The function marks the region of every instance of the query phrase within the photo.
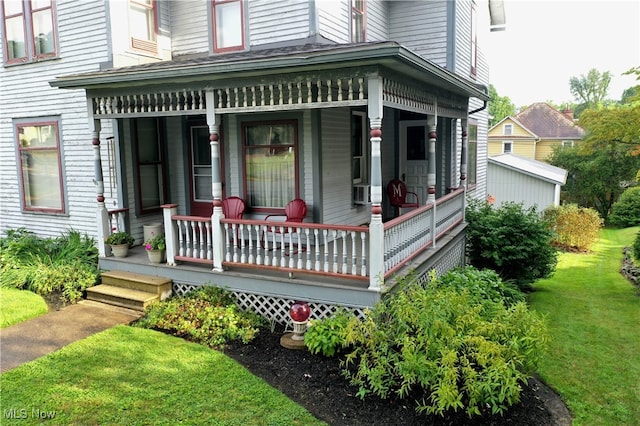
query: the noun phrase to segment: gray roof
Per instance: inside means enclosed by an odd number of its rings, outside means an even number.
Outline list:
[[[492,163],[548,181],[552,183],[564,185],[566,182],[567,174],[566,170],[543,162],[527,158],[513,154],[508,153],[489,157],[488,159],[489,163]]]
[[[388,41],[348,44],[332,44],[310,43],[297,45],[276,47],[269,49],[254,49],[245,52],[195,57],[176,58],[173,60],[56,77],[49,85],[55,87],[73,89],[81,88],[92,89],[159,84],[169,81],[185,81],[209,83],[224,78],[258,78],[270,74],[293,73],[308,71],[317,71],[356,67],[379,66],[460,95],[488,100],[488,91],[486,87],[458,75],[413,52],[397,42]]]

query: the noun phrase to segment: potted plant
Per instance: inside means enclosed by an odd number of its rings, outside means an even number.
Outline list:
[[[150,262],[155,264],[161,263],[164,257],[164,251],[166,248],[166,244],[164,235],[158,234],[149,240],[145,242],[145,248],[147,252]]]
[[[116,257],[126,257],[128,254],[128,250],[131,244],[133,244],[135,240],[128,232],[123,231],[119,231],[113,233],[105,239],[105,243],[111,245],[112,254]]]

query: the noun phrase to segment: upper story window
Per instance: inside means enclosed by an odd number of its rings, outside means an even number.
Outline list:
[[[17,1],[6,1],[2,2],[4,38],[5,42],[5,63],[18,63],[31,62],[46,58],[57,56],[56,28],[54,16],[53,4],[51,0],[21,0]]]
[[[471,17],[471,67],[470,72],[472,76],[477,76],[477,66],[478,46],[477,33],[478,35],[477,20],[477,13],[476,6],[475,2],[473,4],[472,2]]]
[[[476,122],[470,122],[468,125],[468,146],[467,177],[467,181],[468,185],[472,186],[477,184],[477,172],[478,150],[478,126]]]
[[[504,124],[503,129],[503,134],[506,135],[512,135],[513,133],[513,124]]]
[[[15,124],[19,157],[21,198],[23,211],[35,211],[53,213],[64,213],[64,196],[61,163],[59,129],[59,119],[44,119],[40,121],[22,121]]]
[[[129,31],[131,42],[131,48],[157,53],[157,22],[155,4],[153,0],[129,0]]]
[[[365,42],[365,0],[351,0],[351,42],[357,43],[358,42]]]
[[[298,183],[297,152],[298,143],[297,120],[288,120],[286,121],[276,121],[243,123],[242,129],[243,145],[243,160],[246,195],[249,204],[255,211],[281,211],[288,202],[298,197],[299,192]]]
[[[244,35],[243,0],[212,0],[213,18],[213,41],[214,39],[213,49],[215,53],[230,51],[240,50],[244,49]]]

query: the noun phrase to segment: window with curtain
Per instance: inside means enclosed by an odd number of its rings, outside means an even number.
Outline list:
[[[467,175],[467,179],[468,185],[473,186],[477,184],[477,163],[478,157],[477,150],[478,132],[478,128],[477,123],[468,123],[468,154]]]
[[[157,52],[157,26],[155,6],[153,0],[129,0],[129,33],[131,41],[131,48],[143,50],[155,53]]]
[[[213,37],[214,41],[213,50],[217,53],[227,51],[241,50],[244,49],[244,33],[243,4],[243,0],[212,0],[213,20]]]
[[[355,43],[365,41],[365,0],[351,0],[351,41]]]
[[[32,62],[44,58],[57,56],[56,27],[54,16],[53,4],[51,0],[13,0],[1,2],[4,25],[3,25],[5,45],[5,59],[6,63]]]
[[[30,122],[17,123],[15,127],[18,140],[18,144],[21,187],[24,211],[41,211],[55,213],[65,213],[63,182],[61,164],[59,132],[59,121],[56,119],[29,123]]]
[[[136,155],[136,166],[138,181],[138,207],[141,214],[156,212],[160,210],[162,204],[165,204],[167,190],[165,182],[164,144],[163,140],[162,123],[162,119],[158,118],[142,118],[135,120],[134,132]]]
[[[248,205],[253,208],[269,210],[284,208],[289,201],[298,197],[297,178],[297,120],[288,121],[251,123],[243,123],[243,142],[246,195]]]

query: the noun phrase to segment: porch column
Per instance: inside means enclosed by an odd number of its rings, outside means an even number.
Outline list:
[[[100,136],[101,124],[99,119],[90,119],[89,126],[92,133],[92,141],[94,156],[94,181],[96,186],[97,200],[96,210],[97,228],[97,239],[99,255],[103,257],[107,256],[107,246],[104,241],[111,233],[109,217],[105,204],[104,189],[104,180],[102,171],[102,167],[99,134]]]
[[[435,203],[436,197],[436,150],[437,128],[437,115],[432,116],[428,116],[427,120],[428,130],[428,153],[427,176],[428,193],[427,198],[427,203]]]
[[[468,141],[468,119],[461,119],[461,132],[462,136],[461,157],[461,162],[460,187],[467,188],[467,177],[468,167],[467,163],[468,161],[467,157]]]
[[[371,210],[369,252],[369,289],[379,290],[384,281],[384,230],[382,220],[382,185],[381,162],[381,130],[383,114],[383,81],[381,77],[374,77],[368,79],[368,116],[370,123],[371,161],[371,174],[370,178],[371,188]]]
[[[211,219],[212,223],[212,230],[213,270],[218,271],[222,271],[222,264],[224,247],[223,228],[220,220],[223,216],[222,209],[222,189],[220,159],[219,132],[219,126],[218,121],[220,117],[215,114],[214,91],[207,90],[205,96],[207,111],[206,116],[210,137],[212,187],[213,211]]]

